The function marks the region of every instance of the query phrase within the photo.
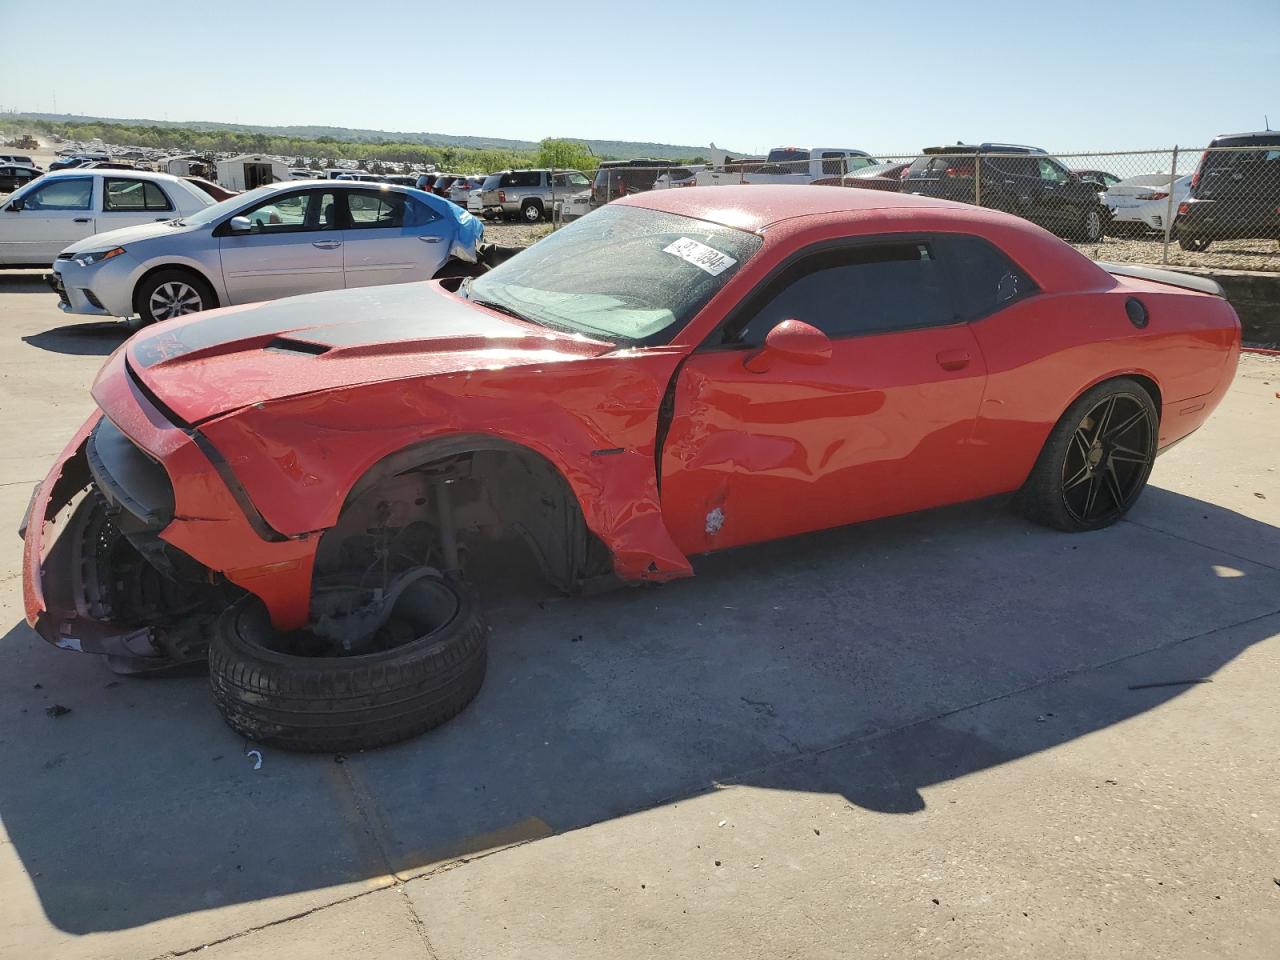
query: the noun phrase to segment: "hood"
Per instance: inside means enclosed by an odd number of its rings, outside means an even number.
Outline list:
[[[194,424],[249,405],[372,382],[568,361],[601,355],[614,349],[613,344],[552,330],[492,312],[447,292],[436,280],[320,293],[206,312],[146,329],[129,341],[126,354],[130,370],[152,396],[184,423]]]
[[[118,246],[126,247],[131,243],[158,238],[170,238],[198,229],[196,225],[172,226],[167,222],[151,222],[98,233],[64,247],[63,253],[78,254],[93,251],[108,250]]]

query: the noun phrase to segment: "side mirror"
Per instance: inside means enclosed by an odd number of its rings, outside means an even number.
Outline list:
[[[228,228],[231,234],[242,234],[251,233],[253,226],[252,222],[248,217],[240,216],[232,217],[228,222]]]
[[[744,361],[744,368],[754,373],[767,372],[776,360],[784,360],[806,365],[820,365],[829,361],[832,354],[831,341],[824,333],[813,326],[796,319],[786,319],[772,328],[766,336],[763,347]]]
[[[24,202],[20,197],[11,201],[5,208],[8,212],[21,212],[24,208]]]

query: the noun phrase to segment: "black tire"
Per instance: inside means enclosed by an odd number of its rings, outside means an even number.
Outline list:
[[[1155,459],[1160,415],[1149,393],[1137,382],[1129,378],[1116,378],[1093,387],[1073,403],[1054,428],[1019,495],[1019,504],[1028,519],[1063,531],[1078,532],[1101,529],[1119,520],[1131,509],[1145,487]],[[1141,414],[1141,419],[1120,431],[1132,418]],[[1110,432],[1117,432],[1119,436],[1108,439]],[[1111,413],[1105,413],[1109,401]],[[1087,500],[1092,490],[1094,500]]]
[[[1106,232],[1108,218],[1103,209],[1097,206],[1087,206],[1079,210],[1073,232],[1077,241],[1085,243],[1102,243]]]
[[[526,223],[537,223],[543,220],[545,216],[543,204],[538,200],[527,200],[522,203],[520,211],[521,220]]]
[[[210,309],[217,306],[216,298],[208,283],[201,277],[193,272],[182,268],[172,268],[158,271],[144,278],[135,291],[134,306],[143,325],[155,323],[178,316]],[[163,298],[175,303],[175,312],[166,313],[158,308]],[[174,297],[165,298],[166,291],[173,291]]]
[[[1182,250],[1190,252],[1203,252],[1208,249],[1212,241],[1208,239],[1202,238],[1178,236],[1178,244]]]
[[[262,603],[252,596],[233,604],[222,614],[209,653],[209,674],[213,695],[228,725],[249,740],[293,750],[311,752],[342,752],[378,747],[419,735],[448,721],[466,707],[481,689],[487,665],[487,630],[472,592],[455,579],[435,577],[419,582],[452,595],[455,605],[451,616],[436,629],[404,645],[376,653],[335,657],[296,656],[265,647],[258,639],[275,636]]]

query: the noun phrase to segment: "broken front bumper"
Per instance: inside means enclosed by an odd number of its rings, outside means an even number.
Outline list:
[[[23,539],[24,606],[27,621],[45,640],[63,649],[134,659],[158,657],[148,626],[131,628],[102,621],[95,616],[90,591],[86,590],[84,544],[86,510],[83,493],[92,480],[86,457],[87,439],[102,418],[96,412],[80,429],[60,455],[46,479],[35,488],[19,533]]]

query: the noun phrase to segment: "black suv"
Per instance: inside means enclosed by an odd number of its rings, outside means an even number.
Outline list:
[[[1088,242],[1101,242],[1110,214],[1100,196],[1100,187],[1072,172],[1040,148],[1007,144],[983,143],[926,148],[902,177],[900,191],[973,204],[980,200],[981,206],[1015,214],[1068,238]],[[977,196],[977,183],[981,185],[981,198]],[[980,181],[974,175],[980,167]]]
[[[1216,136],[1204,154],[1192,178],[1190,198],[1180,204],[1173,229],[1180,245],[1184,250],[1203,251],[1216,239],[1280,239],[1280,131]]]

